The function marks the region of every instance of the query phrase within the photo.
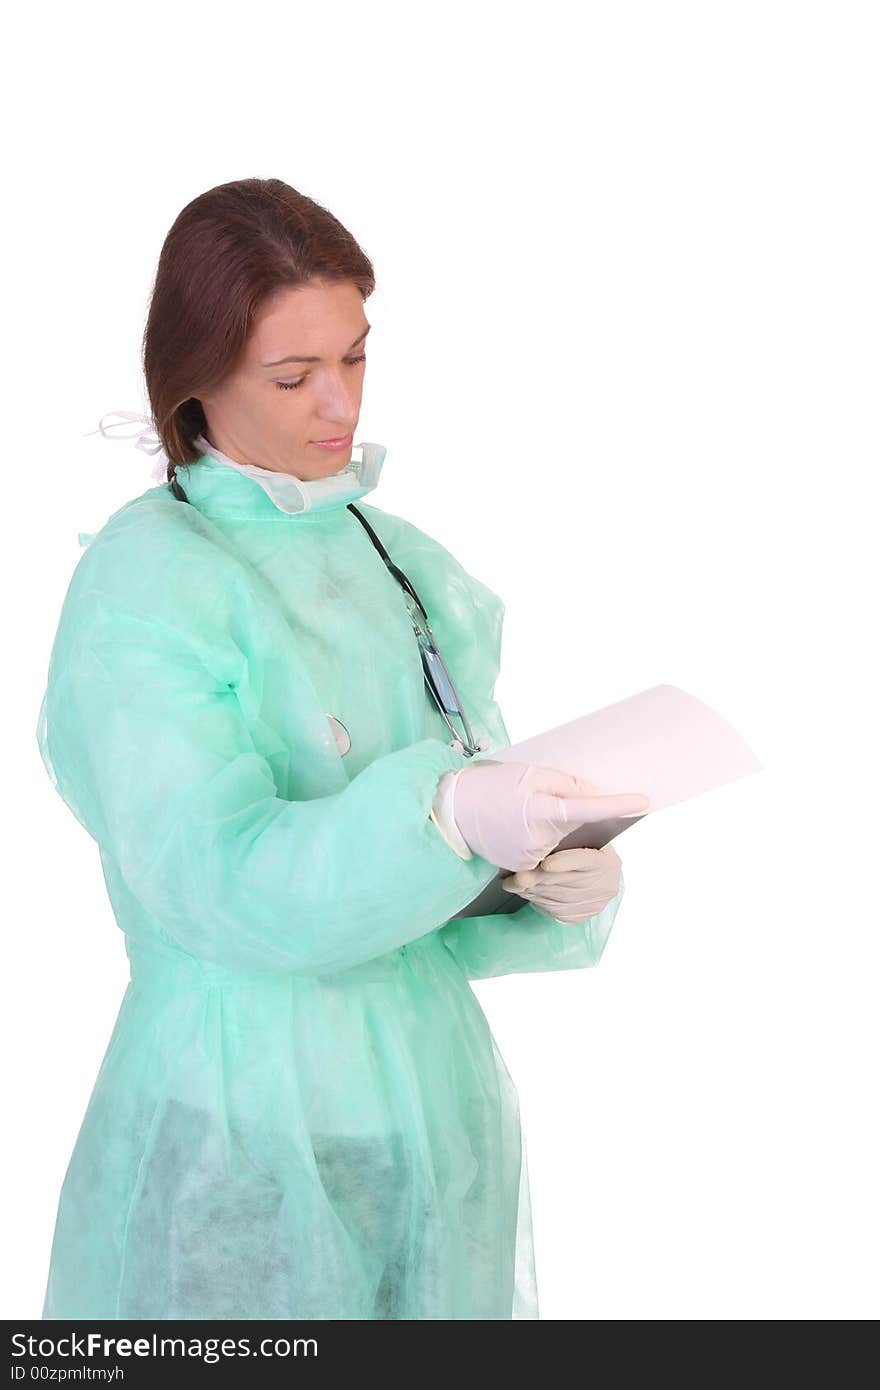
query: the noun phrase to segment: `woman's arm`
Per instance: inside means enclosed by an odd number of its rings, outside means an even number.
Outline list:
[[[464,757],[439,739],[427,738],[372,762],[341,791],[309,800],[280,799],[269,764],[255,747],[235,689],[209,669],[186,629],[166,617],[154,620],[79,583],[80,599],[59,627],[37,731],[40,750],[53,782],[76,816],[114,861],[130,890],[185,950],[233,970],[318,974],[342,971],[428,934],[474,897],[496,871],[481,857],[465,862],[452,852],[428,816],[441,773],[464,765]]]

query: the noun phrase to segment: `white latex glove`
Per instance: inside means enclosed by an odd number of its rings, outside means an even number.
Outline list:
[[[584,823],[643,813],[650,805],[649,797],[639,793],[597,794],[591,782],[555,769],[525,763],[503,762],[480,758],[470,766],[441,775],[434,806],[446,805],[451,811],[455,826],[469,850],[499,867],[514,871],[533,868],[552,852],[571,829]]]
[[[569,848],[552,852],[535,868],[521,871],[500,881],[502,887],[525,898],[534,906],[562,923],[578,925],[601,912],[620,890],[622,863],[612,844],[598,848]]]

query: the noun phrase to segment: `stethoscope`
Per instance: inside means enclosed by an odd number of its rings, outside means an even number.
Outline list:
[[[474,737],[448,669],[440,653],[424,607],[413,585],[407,576],[392,560],[373,528],[353,503],[348,503],[346,508],[357,517],[392,575],[401,586],[419,648],[426,684],[442,716],[453,736],[453,745],[469,758],[484,750]],[[175,498],[188,503],[188,498],[174,473],[169,484]],[[453,718],[461,719],[465,737],[454,727]],[[339,720],[333,721],[337,725],[348,735]],[[341,745],[341,751],[348,751]]]

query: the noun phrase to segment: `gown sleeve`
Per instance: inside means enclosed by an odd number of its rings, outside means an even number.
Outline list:
[[[410,523],[370,508],[376,527],[394,557],[413,578],[419,590],[435,597],[428,616],[468,713],[488,735],[491,750],[510,746],[511,741],[494,693],[500,662],[505,605],[499,595],[467,571],[449,551]],[[508,974],[586,968],[598,965],[622,900],[625,885],[622,873],[618,893],[599,913],[579,925],[563,924],[528,902],[514,912],[455,918],[440,927],[439,936],[471,980]]]
[[[438,738],[428,737],[374,760],[338,791],[304,800],[281,799],[269,762],[256,748],[235,687],[203,635],[212,623],[197,592],[178,594],[176,605],[143,595],[151,580],[137,580],[138,546],[124,547],[125,533],[107,539],[118,553],[112,565],[86,559],[102,544],[97,540],[80,560],[62,610],[37,727],[38,746],[51,780],[78,820],[116,864],[125,885],[182,949],[231,970],[331,974],[383,955],[440,927],[492,878],[496,869],[482,857],[466,862],[451,851],[429,816],[441,772],[464,766],[464,756]],[[122,589],[108,590],[107,580],[126,576]]]
[[[456,918],[439,929],[441,938],[469,979],[489,978],[508,974],[586,968],[598,964],[606,944],[624,893],[625,885],[622,873],[618,894],[596,915],[577,925],[561,923],[528,902],[514,912]]]

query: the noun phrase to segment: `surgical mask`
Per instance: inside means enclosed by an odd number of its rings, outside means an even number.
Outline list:
[[[346,466],[333,475],[315,479],[299,479],[290,474],[268,469],[254,464],[242,464],[228,457],[208,442],[204,435],[199,434],[193,442],[201,452],[254,479],[264,490],[279,510],[291,515],[343,505],[362,497],[375,488],[381,473],[386,453],[385,445],[369,442],[352,445],[353,456]],[[100,420],[97,432],[109,438],[133,438],[133,435],[110,434],[110,430],[129,422],[146,426],[137,435],[136,446],[148,454],[158,456],[151,475],[159,482],[166,482],[168,460],[160,438],[152,428],[150,418],[128,410],[110,411]],[[120,416],[120,420],[104,426],[109,415]],[[360,458],[353,457],[356,450],[360,450]]]
[[[333,475],[304,480],[287,473],[268,469],[258,465],[237,463],[212,445],[200,433],[193,442],[203,452],[257,481],[281,511],[290,514],[339,506],[362,497],[375,488],[383,465],[386,449],[382,444],[361,442],[352,446],[352,451],[361,450],[361,459],[353,457],[346,466]]]

